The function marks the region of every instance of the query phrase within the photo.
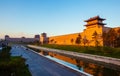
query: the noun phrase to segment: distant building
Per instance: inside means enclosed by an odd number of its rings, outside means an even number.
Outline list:
[[[41,44],[47,44],[48,42],[48,38],[46,33],[42,33],[40,37],[40,40]]]
[[[35,37],[33,38],[27,38],[23,37],[19,38],[12,38],[7,35],[5,35],[5,40],[9,42],[18,42],[29,43],[33,42],[40,41],[40,36],[39,35],[35,35]]]
[[[35,35],[35,37],[34,37],[36,41],[39,41],[40,43],[40,35]]]

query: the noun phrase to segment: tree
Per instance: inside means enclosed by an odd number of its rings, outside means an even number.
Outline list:
[[[119,36],[120,36],[120,27],[117,31]]]
[[[120,47],[120,36],[116,38],[116,47]]]
[[[120,29],[118,29],[117,32],[118,36],[117,34],[116,43],[116,47],[120,47]]]
[[[112,27],[108,32],[103,32],[103,36],[102,34],[104,45],[107,46],[116,47],[120,46],[120,30],[119,28],[116,32]]]
[[[88,43],[88,41],[85,36],[83,39],[83,43],[85,47],[86,43]]]
[[[71,42],[73,45],[74,40],[72,37]]]
[[[116,46],[114,45],[115,43],[116,37],[117,39],[117,34],[115,30],[112,28],[108,31],[108,33],[107,34],[109,38],[107,39],[111,47],[112,47]]]
[[[92,35],[95,42],[95,46],[98,46],[99,43],[97,39],[98,38],[98,34],[95,30],[93,34],[94,35]]]
[[[108,36],[107,32],[103,32],[102,36],[103,40],[103,44],[104,46],[108,46],[109,44],[108,40],[109,36]]]
[[[81,35],[79,33],[78,37],[77,37],[75,42],[77,42],[75,43],[79,45],[81,42]]]
[[[54,39],[52,39],[51,38],[50,43],[53,43],[54,41]]]

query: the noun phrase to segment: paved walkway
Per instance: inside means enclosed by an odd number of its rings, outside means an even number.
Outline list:
[[[30,65],[29,66],[29,69],[32,75],[33,76],[87,76],[85,75],[80,75],[80,73],[76,72],[73,71],[69,69],[64,67],[64,66],[58,64],[44,57],[33,52],[28,50],[25,48],[21,46],[13,46],[11,51],[11,55],[14,56],[21,56],[26,59],[28,60],[26,60],[26,64]]]
[[[49,51],[63,54],[70,55],[76,57],[88,59],[93,60],[97,62],[98,61],[103,63],[104,64],[109,64],[107,65],[111,67],[111,68],[115,68],[115,69],[120,70],[120,59],[108,57],[101,56],[95,55],[86,54],[74,52],[67,51],[55,49],[52,49],[43,47],[31,45],[28,45],[28,47],[30,47],[43,50],[46,51],[47,51],[51,52]],[[111,66],[114,66],[112,67]]]

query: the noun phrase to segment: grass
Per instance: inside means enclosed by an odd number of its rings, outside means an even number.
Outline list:
[[[82,53],[92,54],[97,55],[105,56],[117,58],[120,58],[120,48],[104,47],[86,47],[82,46],[70,45],[61,45],[49,44],[45,44],[40,46],[45,47],[59,49],[69,51],[77,52]]]
[[[9,47],[7,47],[3,49],[0,53],[0,76],[31,76],[31,75],[26,65],[25,64],[25,59],[22,58],[18,56],[14,57],[11,57],[9,52],[11,48]]]

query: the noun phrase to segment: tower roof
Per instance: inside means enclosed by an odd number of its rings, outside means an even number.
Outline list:
[[[90,18],[87,20],[84,21],[87,22],[92,21],[97,19],[100,20],[105,20],[105,19],[98,17],[100,16],[97,16]]]
[[[104,23],[98,23],[100,22],[97,23],[87,24],[83,26],[88,26],[96,24],[103,25],[107,25]]]

